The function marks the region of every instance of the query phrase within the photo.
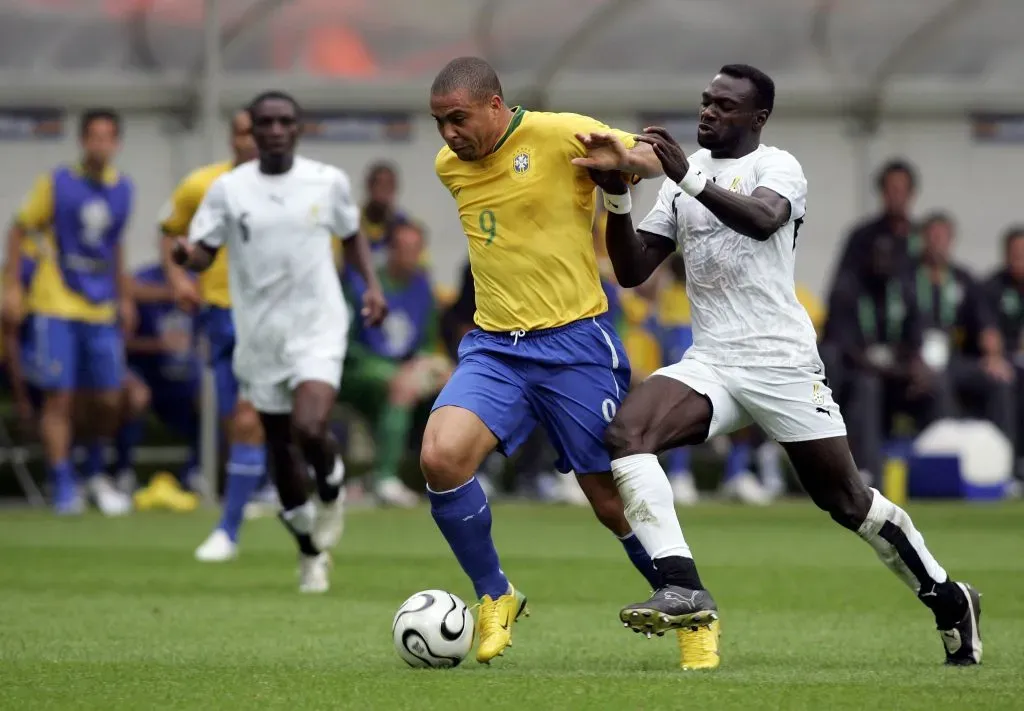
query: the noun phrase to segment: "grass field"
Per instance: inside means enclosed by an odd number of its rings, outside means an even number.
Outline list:
[[[450,671],[408,670],[391,649],[390,622],[403,598],[422,588],[444,587],[468,599],[472,593],[424,510],[354,512],[336,558],[332,591],[325,597],[298,596],[291,545],[275,520],[255,520],[243,533],[243,557],[221,567],[194,563],[190,553],[212,525],[212,514],[178,517],[150,513],[123,520],[58,520],[41,513],[0,513],[0,709],[488,709],[929,709],[1022,709],[1024,699],[1024,506],[916,505],[910,510],[936,555],[955,576],[972,581],[984,594],[985,665],[975,669],[946,669],[930,615],[854,535],[840,530],[807,505],[793,503],[762,510],[711,505],[684,512],[688,537],[723,612],[723,666],[713,674],[682,674],[673,638],[646,640],[619,627],[618,605],[642,598],[647,591],[616,543],[585,511],[517,505],[496,507],[496,535],[506,571],[531,597],[533,616],[517,626],[515,647],[489,668],[471,662]]]

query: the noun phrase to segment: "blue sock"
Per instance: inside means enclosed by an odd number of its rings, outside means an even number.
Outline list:
[[[662,585],[661,576],[656,570],[650,557],[635,533],[631,532],[626,536],[619,539],[633,565],[644,577],[653,590],[658,590]]]
[[[749,470],[751,461],[751,447],[745,443],[734,443],[732,444],[725,463],[724,481],[728,481],[740,473]]]
[[[115,450],[116,454],[115,471],[120,471],[134,468],[134,451],[142,439],[144,427],[142,418],[137,418],[127,422],[119,429],[115,441]]]
[[[106,463],[105,458],[105,442],[94,442],[85,447],[85,458],[81,468],[81,472],[84,479],[88,480],[104,472]]]
[[[667,452],[667,471],[670,478],[677,477],[691,472],[690,465],[690,447],[678,447]]]
[[[244,508],[255,491],[266,469],[266,449],[264,445],[233,444],[230,449],[227,467],[227,478],[222,516],[218,528],[224,530],[232,541],[236,541],[244,516]]]
[[[51,466],[49,470],[51,484],[54,489],[55,497],[59,498],[64,494],[68,492],[74,493],[76,485],[76,479],[74,467],[69,460],[65,459]]]
[[[492,515],[486,495],[476,477],[454,490],[439,493],[427,489],[432,516],[462,568],[472,581],[478,598],[488,595],[494,599],[508,592],[509,583],[501,568],[491,535]]]

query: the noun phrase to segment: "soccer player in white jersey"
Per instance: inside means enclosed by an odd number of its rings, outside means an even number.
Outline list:
[[[857,533],[934,614],[949,664],[967,665],[981,662],[979,594],[969,585],[952,581],[927,548],[906,512],[862,482],[849,450],[843,419],[827,385],[812,323],[794,294],[794,266],[798,235],[805,216],[807,185],[800,163],[790,153],[761,143],[761,132],[773,109],[775,85],[766,74],[747,65],[724,66],[702,94],[697,136],[702,149],[688,157],[664,128],[649,128],[639,139],[652,145],[667,175],[655,206],[634,232],[628,191],[619,171],[595,172],[609,167],[605,159],[582,159],[606,194],[608,253],[622,287],[639,286],[677,247],[683,250],[695,342],[679,363],[662,368],[629,394],[607,431],[612,470],[626,505],[626,516],[666,583],[648,601],[624,607],[619,617],[627,627],[650,634],[677,628],[679,632],[684,668],[712,668],[718,665],[718,609],[701,581],[672,505],[672,489],[655,455],[668,448],[702,442],[754,422],[782,444],[811,500],[841,525]],[[591,147],[609,144],[614,138],[597,134],[586,137]]]
[[[220,247],[229,248],[229,280],[237,340],[233,362],[242,395],[260,414],[282,506],[281,520],[296,539],[300,553],[300,592],[324,592],[329,588],[327,550],[341,534],[343,467],[326,425],[340,382],[349,322],[331,250],[332,237],[342,237],[346,261],[360,272],[368,284],[361,314],[370,326],[381,322],[388,309],[371,263],[368,243],[358,230],[359,216],[346,174],[337,168],[295,155],[300,129],[300,110],[293,98],[279,91],[258,95],[249,108],[259,160],[243,163],[212,183],[190,225],[188,238],[178,240],[173,253],[176,262],[195,272],[208,268]],[[307,496],[307,470],[315,472],[320,509]]]

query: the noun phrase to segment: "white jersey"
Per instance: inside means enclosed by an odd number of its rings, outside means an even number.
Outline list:
[[[696,199],[684,193],[677,184],[666,178],[654,207],[637,229],[670,238],[682,248],[692,317],[693,345],[684,355],[710,364],[740,366],[803,366],[820,363],[813,324],[795,294],[794,272],[797,232],[805,215],[807,183],[799,162],[789,153],[763,144],[753,152],[738,159],[714,159],[708,150],[701,149],[688,158],[691,166],[721,187],[748,196],[758,187],[767,188],[786,198],[791,204],[790,220],[763,243],[727,227]]]
[[[189,241],[213,248],[228,247],[230,255],[229,270],[232,311],[236,332],[233,368],[240,379],[252,383],[275,384],[293,377],[297,361],[307,357],[339,362],[344,356],[349,319],[330,245],[333,237],[348,238],[357,233],[359,217],[346,174],[338,168],[297,156],[290,171],[279,176],[260,173],[258,160],[245,163],[220,177],[210,186],[190,226]]]

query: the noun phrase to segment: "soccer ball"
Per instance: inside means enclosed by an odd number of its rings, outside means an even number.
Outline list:
[[[458,597],[443,590],[426,590],[413,595],[402,604],[396,613],[393,623],[393,640],[398,655],[412,667],[446,668],[457,666],[471,651],[474,634],[474,621],[466,604]]]

